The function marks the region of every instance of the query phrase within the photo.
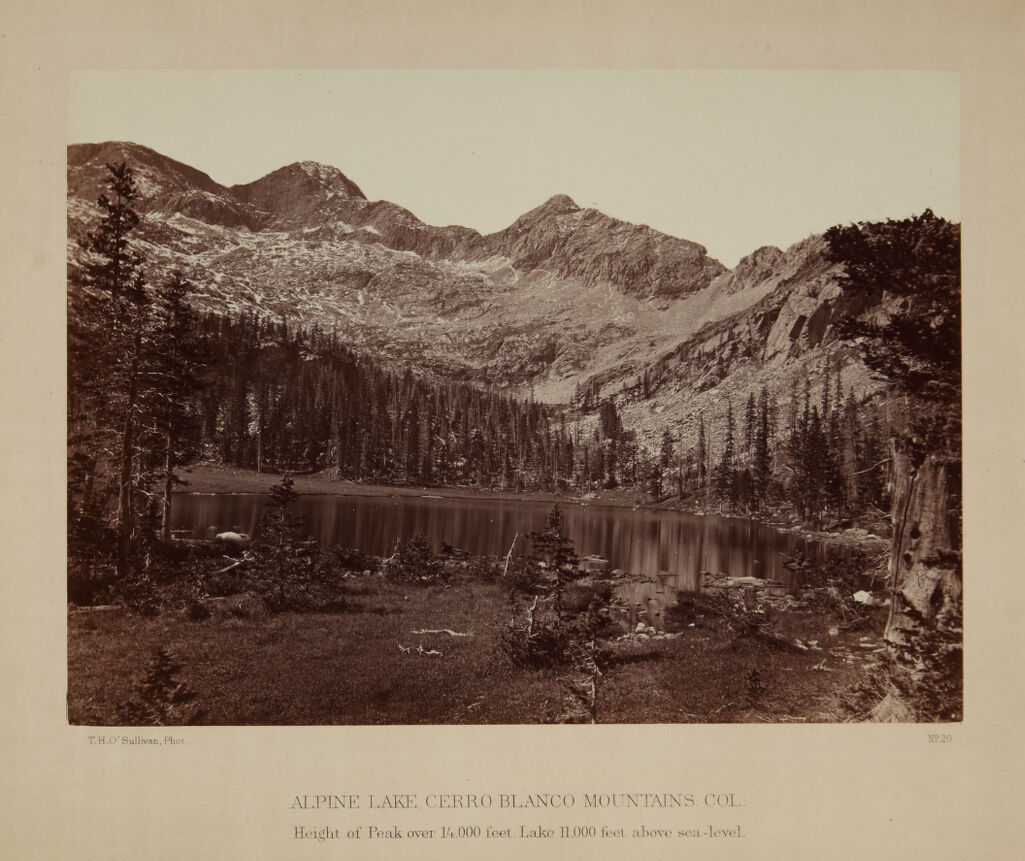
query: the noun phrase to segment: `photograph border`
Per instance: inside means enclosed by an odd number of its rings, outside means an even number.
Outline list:
[[[823,7],[812,3],[722,4],[706,12],[670,3],[599,4],[585,16],[578,6],[491,8],[458,2],[414,11],[399,3],[293,7],[185,4],[172,23],[156,5],[102,4],[102,10],[69,9],[57,20],[42,9],[17,1],[6,10],[0,68],[3,115],[13,119],[1,140],[8,165],[16,165],[0,247],[10,266],[2,328],[8,410],[2,429],[4,481],[4,655],[7,803],[0,807],[0,826],[11,857],[289,857],[301,855],[291,834],[296,795],[468,792],[683,792],[699,799],[731,794],[740,806],[712,824],[741,826],[744,842],[703,847],[712,856],[817,858],[847,851],[892,852],[895,841],[933,859],[1013,856],[1022,842],[1013,817],[1021,794],[1020,675],[1014,657],[1022,640],[1006,580],[1016,573],[1011,543],[1025,496],[1017,417],[1023,363],[1016,328],[1025,300],[1013,288],[1018,239],[1022,234],[1019,94],[1025,81],[1019,49],[1023,15],[1011,4],[993,4],[980,11],[959,3],[865,4]],[[438,66],[921,68],[958,71],[962,81],[962,192],[965,377],[965,559],[982,580],[966,590],[965,721],[934,743],[926,726],[824,726],[185,728],[186,744],[153,752],[89,744],[95,728],[67,726],[63,535],[64,443],[65,128],[67,71],[106,65],[247,68]],[[440,842],[389,850],[400,857],[477,857],[486,848]],[[487,846],[488,857],[566,856],[566,846],[537,843]],[[371,812],[342,811],[316,821],[351,829],[373,820]],[[580,842],[568,852],[582,858],[622,853],[625,845]],[[348,842],[344,857],[377,857],[388,845]],[[620,811],[608,821],[630,828],[661,819]],[[410,828],[453,819],[422,811],[403,820]],[[573,821],[549,811],[534,818],[540,824]]]

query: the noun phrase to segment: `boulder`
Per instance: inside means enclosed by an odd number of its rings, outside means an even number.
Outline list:
[[[215,540],[221,545],[232,550],[239,550],[249,545],[250,539],[248,534],[230,531],[219,533],[215,536]]]
[[[580,558],[580,566],[582,570],[595,573],[603,573],[608,570],[609,560],[596,555]]]

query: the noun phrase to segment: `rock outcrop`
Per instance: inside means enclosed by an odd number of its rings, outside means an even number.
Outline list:
[[[705,289],[713,279],[727,271],[722,264],[708,256],[705,248],[698,244],[666,235],[649,228],[614,219],[594,209],[581,209],[567,195],[556,195],[540,206],[522,216],[506,230],[485,237],[482,250],[487,254],[506,257],[518,269],[543,269],[561,277],[579,278],[586,286],[611,284],[626,294],[646,298],[677,298]]]

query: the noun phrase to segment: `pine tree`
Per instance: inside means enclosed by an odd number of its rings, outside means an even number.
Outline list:
[[[767,502],[771,477],[770,426],[768,395],[767,390],[763,387],[760,393],[758,407],[758,421],[755,429],[752,480],[752,492],[756,507],[763,507]]]
[[[817,519],[821,516],[824,506],[824,493],[828,468],[828,447],[817,407],[813,407],[803,441],[803,456],[798,468],[803,478],[802,485],[806,511],[813,518]]]
[[[201,386],[196,374],[204,362],[195,333],[195,317],[186,300],[192,287],[179,271],[175,271],[157,296],[150,333],[150,349],[154,374],[150,396],[160,438],[154,441],[155,452],[162,452],[163,486],[161,532],[163,540],[169,540],[173,491],[176,485],[183,483],[176,473],[185,446],[195,427],[194,399]]]
[[[136,525],[135,513],[137,434],[140,421],[140,388],[144,384],[143,341],[150,311],[141,255],[133,249],[130,238],[141,220],[135,208],[137,196],[133,170],[124,162],[107,165],[106,191],[98,198],[101,220],[82,244],[87,259],[70,298],[69,329],[69,425],[72,456],[83,452],[93,471],[112,453],[118,502],[113,526],[116,535],[115,570],[119,579],[128,574]]]
[[[703,414],[699,414],[699,422],[695,456],[696,462],[698,488],[699,492],[705,494],[707,508],[708,471],[707,467],[708,461],[707,445],[704,425]]]
[[[125,725],[138,726],[155,726],[190,725],[200,723],[205,717],[207,712],[196,704],[197,695],[184,680],[178,678],[184,667],[166,648],[158,647],[154,651],[143,679],[135,685],[138,697],[120,706],[121,719]]]
[[[791,503],[802,518],[807,517],[813,509],[812,494],[813,489],[811,483],[814,475],[811,463],[808,458],[811,445],[809,437],[809,431],[811,420],[810,383],[806,377],[804,387],[804,400],[803,411],[798,412],[796,398],[796,384],[792,393],[791,408],[792,413],[791,432],[787,447],[787,451],[792,471],[792,476],[788,489]]]
[[[266,564],[277,587],[277,599],[283,607],[285,599],[285,588],[294,573],[299,562],[297,547],[304,519],[294,513],[293,506],[299,496],[294,487],[294,480],[287,473],[279,483],[268,488],[270,497],[258,527],[258,539],[267,554]]]
[[[753,454],[756,434],[756,406],[754,393],[751,392],[745,405],[744,425],[745,452],[749,455]]]
[[[605,463],[606,477],[604,485],[606,489],[613,489],[617,487],[619,483],[617,476],[618,468],[618,442],[614,439],[609,439],[606,445],[606,452],[604,458]]]
[[[655,501],[660,501],[663,494],[663,481],[665,472],[670,468],[675,457],[675,443],[672,435],[668,428],[663,431],[658,459],[652,466],[651,490]]]
[[[675,456],[675,442],[671,433],[668,429],[665,429],[662,436],[660,449],[659,464],[663,470],[667,470],[671,465]]]
[[[416,484],[420,482],[421,431],[420,424],[420,413],[418,398],[414,394],[404,420],[405,452],[404,463],[406,484]]]
[[[727,506],[727,510],[733,510],[737,502],[737,490],[735,460],[735,427],[731,404],[727,400],[727,411],[725,421],[723,448],[722,456],[715,474],[715,489],[721,503]]]
[[[613,400],[607,398],[599,404],[599,437],[604,440],[607,439],[618,440],[624,430],[614,402]]]
[[[571,581],[580,577],[579,561],[572,542],[564,533],[564,527],[560,507],[556,503],[546,517],[544,528],[540,531],[527,534],[531,544],[529,560],[532,564],[539,565],[554,575],[554,585],[553,589],[556,613],[561,615],[561,600],[566,585]]]

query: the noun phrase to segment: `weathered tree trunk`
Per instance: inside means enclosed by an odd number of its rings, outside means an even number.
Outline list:
[[[899,645],[905,643],[923,621],[942,626],[948,622],[951,613],[960,612],[962,581],[959,547],[954,546],[951,534],[949,503],[950,490],[948,464],[933,456],[928,456],[916,467],[906,444],[895,440],[891,442],[893,477],[892,515],[894,530],[890,561],[890,575],[893,594],[886,632],[886,641]]]
[[[165,443],[166,447],[165,454],[163,500],[161,531],[162,541],[170,542],[171,532],[171,520],[175,462],[174,455],[174,423],[173,416],[168,420]]]
[[[889,647],[892,680],[896,688],[876,710],[877,719],[899,719],[914,715],[922,720],[960,714],[960,673],[962,574],[959,540],[951,523],[951,495],[958,478],[954,463],[932,454],[917,460],[908,440],[891,440],[892,511],[893,535],[889,564],[890,610],[884,637]],[[925,703],[925,714],[920,706],[908,711],[907,702]],[[905,698],[904,708],[894,708],[896,698]],[[937,700],[933,688],[942,689]],[[946,678],[956,671],[957,679]],[[957,687],[956,703],[951,700]]]
[[[131,550],[134,525],[132,468],[134,456],[135,407],[137,395],[137,360],[133,358],[130,374],[127,402],[121,440],[119,490],[117,517],[117,535],[116,574],[119,579],[127,575]]]

